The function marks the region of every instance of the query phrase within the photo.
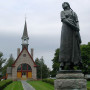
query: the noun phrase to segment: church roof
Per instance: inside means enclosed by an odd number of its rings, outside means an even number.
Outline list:
[[[38,67],[37,66],[32,57],[28,51],[26,47],[24,47],[20,53],[17,58],[12,65],[13,68],[15,65],[15,64],[20,56],[24,50],[26,50],[31,59],[34,64],[34,67]]]
[[[23,34],[22,39],[25,38],[29,38],[28,35],[27,28],[26,19],[25,22]]]

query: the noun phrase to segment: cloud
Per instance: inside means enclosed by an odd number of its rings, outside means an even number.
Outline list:
[[[88,0],[67,0],[4,0],[0,2],[0,43],[1,41],[0,48],[1,46],[0,51],[2,51],[4,53],[5,57],[9,57],[9,56],[12,52],[14,56],[16,59],[17,48],[20,47],[21,47],[21,37],[23,32],[25,20],[25,13],[27,18],[27,23],[28,33],[30,38],[29,43],[29,51],[32,46],[35,50],[35,56],[34,58],[43,56],[45,58],[45,62],[51,69],[52,63],[51,61],[54,55],[55,49],[57,49],[60,45],[60,40],[61,30],[62,24],[60,18],[60,13],[63,9],[62,8],[62,3],[65,2],[69,2],[71,7],[77,14],[79,19],[80,27],[80,32],[82,40],[82,44],[83,43],[87,44],[90,40],[90,27],[89,23],[90,17],[90,1]]]

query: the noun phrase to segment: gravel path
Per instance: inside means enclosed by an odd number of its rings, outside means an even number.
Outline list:
[[[35,90],[32,86],[25,81],[21,81],[22,85],[24,90]]]

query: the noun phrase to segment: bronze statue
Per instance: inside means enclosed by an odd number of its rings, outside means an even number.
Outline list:
[[[74,66],[81,65],[82,63],[80,49],[81,38],[79,32],[80,28],[79,30],[79,23],[77,15],[71,8],[68,2],[64,2],[62,5],[62,6],[64,10],[62,11],[61,12],[61,21],[63,25],[62,26],[61,37],[60,50],[59,59],[60,63],[60,67],[63,71],[64,70],[67,68],[69,70],[73,70],[74,68]]]

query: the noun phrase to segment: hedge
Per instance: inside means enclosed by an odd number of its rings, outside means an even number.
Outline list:
[[[3,90],[8,84],[12,83],[12,80],[4,80],[0,82],[0,90]]]
[[[90,90],[90,88],[87,88],[87,90]]]
[[[54,79],[44,79],[41,81],[52,84],[53,86],[54,84]]]

